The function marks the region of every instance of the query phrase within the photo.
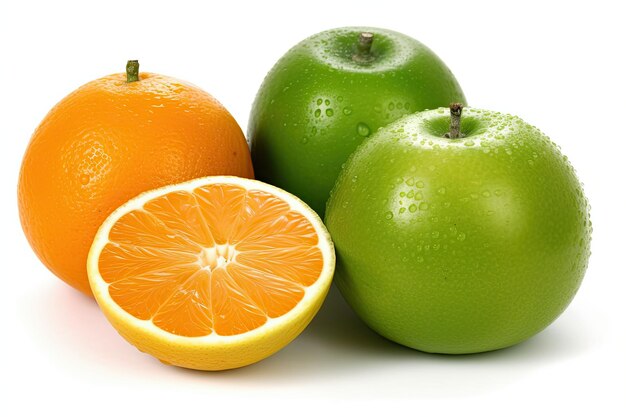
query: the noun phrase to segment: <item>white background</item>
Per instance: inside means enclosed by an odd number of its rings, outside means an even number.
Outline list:
[[[22,1],[4,1],[0,7],[0,130],[2,289],[0,296],[2,379],[0,414],[5,416],[57,410],[69,415],[124,415],[135,413],[190,415],[221,415],[241,410],[295,415],[337,411],[363,414],[362,410],[419,415],[545,415],[549,413],[623,416],[626,411],[626,276],[624,272],[626,192],[626,71],[624,13],[617,2],[554,2],[410,1],[349,1],[270,2],[142,2],[138,0],[70,3],[56,0],[38,4]],[[516,347],[492,353],[457,357],[424,354],[387,342],[363,326],[334,291],[315,320],[297,340],[273,357],[247,368],[219,373],[206,373],[167,367],[129,345],[110,327],[94,302],[59,281],[38,262],[19,227],[15,190],[20,162],[32,132],[51,106],[81,84],[104,75],[123,71],[127,59],[140,59],[142,70],[166,74],[190,81],[215,95],[233,114],[245,131],[252,100],[265,74],[285,51],[307,36],[326,29],[350,25],[380,26],[403,32],[425,43],[447,63],[459,80],[472,106],[514,113],[540,128],[561,146],[575,166],[591,203],[594,228],[591,262],[582,287],[567,311],[546,331]]]

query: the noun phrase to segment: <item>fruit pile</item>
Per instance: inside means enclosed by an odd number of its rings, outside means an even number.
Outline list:
[[[433,52],[414,39],[390,30],[357,27],[325,31],[302,41],[283,56],[265,78],[252,107],[248,136],[250,147],[232,115],[208,93],[182,80],[140,71],[138,61],[129,61],[125,73],[106,76],[84,85],[59,102],[37,127],[24,156],[17,189],[22,230],[39,258],[57,277],[86,294],[93,295],[109,321],[126,340],[165,363],[194,369],[217,370],[247,366],[276,352],[300,334],[321,307],[333,279],[348,303],[369,327],[390,340],[422,351],[455,354],[482,352],[511,346],[533,336],[554,321],[571,302],[583,278],[590,253],[591,226],[588,204],[573,168],[554,142],[518,117],[464,106],[467,100],[453,74]]]

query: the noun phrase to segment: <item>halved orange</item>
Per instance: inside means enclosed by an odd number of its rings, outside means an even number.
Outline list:
[[[335,264],[335,254],[330,236],[317,214],[298,198],[276,187],[258,181],[234,177],[218,176],[202,178],[149,191],[127,202],[111,214],[98,231],[90,251],[87,264],[90,285],[98,303],[108,319],[121,335],[139,349],[156,357],[163,362],[183,367],[204,370],[218,370],[245,366],[271,355],[289,343],[306,327],[320,307],[330,287]]]

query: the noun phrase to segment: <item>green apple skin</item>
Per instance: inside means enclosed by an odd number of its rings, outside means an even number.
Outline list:
[[[581,284],[590,254],[591,225],[588,204],[576,175],[568,160],[545,135],[519,118],[495,112],[465,109],[460,128],[466,137],[446,140],[450,117],[447,109],[438,109],[407,116],[380,130],[355,151],[340,174],[327,205],[326,223],[335,243],[338,258],[335,281],[345,298],[366,324],[381,335],[398,343],[427,352],[461,354],[488,351],[511,346],[536,334],[556,319],[567,307]]]
[[[465,97],[453,74],[434,53],[418,41],[399,33],[383,29],[364,27],[350,27],[326,31],[313,36],[296,45],[281,58],[267,75],[258,93],[251,112],[248,132],[256,178],[280,187],[295,194],[305,201],[323,218],[326,201],[342,165],[363,139],[381,127],[407,114],[426,109],[445,106],[454,101],[465,103]],[[371,32],[374,36],[369,62],[360,63],[353,60],[361,32]]]

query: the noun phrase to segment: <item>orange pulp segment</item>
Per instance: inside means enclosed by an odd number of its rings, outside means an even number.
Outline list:
[[[176,190],[150,200],[120,217],[110,229],[108,239],[99,256],[98,267],[101,277],[108,285],[109,296],[123,310],[140,320],[148,320],[164,331],[180,336],[197,337],[212,335],[225,336],[241,334],[255,329],[293,309],[303,298],[307,288],[316,282],[322,272],[324,261],[314,226],[301,212],[292,209],[289,203],[276,195],[230,183],[211,183],[189,190]]]

